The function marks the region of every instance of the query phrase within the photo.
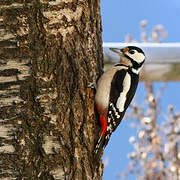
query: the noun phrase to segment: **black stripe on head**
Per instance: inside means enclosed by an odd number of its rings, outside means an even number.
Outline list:
[[[130,67],[124,64],[119,63],[114,65],[115,67],[120,66],[128,67],[128,68]]]
[[[138,63],[128,56],[129,55],[124,54],[124,56],[130,60],[134,69],[136,69],[140,68],[143,64],[145,60],[140,63]]]
[[[143,65],[144,61],[143,61],[140,63],[138,63],[132,59],[131,58],[132,65],[133,63],[133,68],[137,69],[141,67]]]
[[[132,46],[128,46],[126,47],[130,50],[128,51],[132,50],[136,50],[137,52],[145,54],[142,49],[138,48],[140,47]]]

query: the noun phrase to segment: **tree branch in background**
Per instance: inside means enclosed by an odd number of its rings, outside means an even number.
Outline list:
[[[162,120],[159,103],[157,103],[156,99],[161,98],[156,96],[154,89],[153,84],[149,82],[145,83],[146,95],[146,103],[147,107],[142,106],[138,105],[133,105],[131,113],[129,117],[136,120],[135,128],[136,127],[138,131],[137,138],[133,137],[129,139],[134,148],[136,150],[128,155],[130,161],[128,169],[121,177],[126,177],[130,173],[136,174],[137,180],[142,180],[146,179],[151,180],[151,179],[158,180],[170,179],[171,180],[180,178],[180,165],[179,161],[180,155],[180,145],[179,141],[180,137],[180,114],[174,114],[173,106],[169,106],[169,110],[166,116],[166,121],[162,122]],[[162,94],[164,84],[157,95]]]

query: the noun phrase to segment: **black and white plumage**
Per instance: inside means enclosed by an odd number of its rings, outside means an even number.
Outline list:
[[[100,78],[97,85],[97,90],[95,98],[96,106],[100,117],[101,131],[100,136],[96,144],[94,154],[95,152],[95,159],[99,159],[99,156],[103,149],[107,144],[112,133],[117,127],[120,123],[125,113],[135,94],[137,87],[139,79],[139,73],[145,60],[145,55],[143,51],[139,48],[134,46],[129,46],[122,49],[111,48],[111,50],[119,54],[121,58],[120,63],[121,64],[117,64],[109,70],[104,73]]]

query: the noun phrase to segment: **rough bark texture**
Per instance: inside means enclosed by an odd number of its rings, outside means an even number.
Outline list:
[[[9,0],[0,0],[0,178],[19,179],[51,179],[74,180],[88,179],[101,180],[103,169],[102,163],[96,166],[93,161],[93,149],[98,126],[94,103],[94,89],[88,88],[88,84],[92,82],[95,71],[98,75],[102,66],[102,51],[101,28],[100,5],[99,0],[55,0],[51,1],[45,0],[17,0],[13,1]]]

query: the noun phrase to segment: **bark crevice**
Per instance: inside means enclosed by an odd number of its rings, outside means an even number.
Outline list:
[[[0,18],[0,112],[1,115],[0,120],[0,155],[0,178],[49,179],[71,180],[74,179],[89,179],[98,180],[102,178],[102,164],[95,166],[93,159],[94,138],[97,133],[97,121],[94,103],[94,90],[87,87],[90,81],[91,83],[95,72],[99,74],[103,62],[102,57],[101,22],[99,9],[100,3],[94,0],[90,2],[83,1],[77,2],[57,1],[34,0],[32,1],[4,1],[0,6],[1,11]]]

